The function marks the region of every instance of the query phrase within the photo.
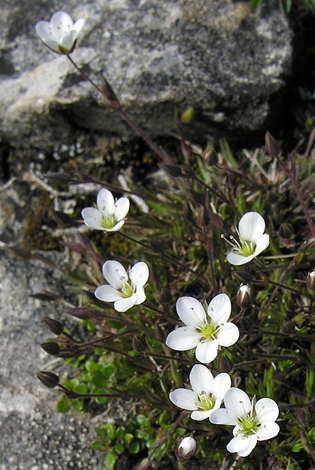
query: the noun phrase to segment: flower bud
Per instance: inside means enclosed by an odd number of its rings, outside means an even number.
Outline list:
[[[237,293],[236,300],[237,305],[244,310],[246,310],[251,307],[252,303],[252,289],[247,285],[241,285]]]
[[[203,153],[202,155],[206,164],[206,165],[210,166],[214,165],[218,163],[218,156],[215,150],[212,150],[206,149]]]
[[[48,327],[51,332],[57,336],[62,334],[64,329],[63,325],[58,321],[47,317],[44,317],[44,320]]]
[[[287,321],[283,323],[282,328],[281,328],[283,333],[290,336],[296,336],[296,331],[294,323],[290,321]]]
[[[37,374],[38,379],[42,382],[43,385],[49,388],[55,388],[59,383],[59,377],[55,374],[51,372],[43,371],[39,371]]]
[[[290,239],[293,234],[294,236],[294,230],[292,225],[288,223],[282,223],[279,229],[279,234],[281,238],[286,239]]]
[[[181,121],[186,124],[189,124],[192,120],[194,116],[194,109],[191,105],[190,107],[186,108],[182,114],[181,115]]]
[[[196,440],[192,437],[191,436],[183,438],[178,447],[176,455],[179,460],[186,459],[188,459],[194,455],[196,451],[197,445]]]
[[[277,158],[280,155],[281,151],[279,146],[269,132],[267,132],[265,138],[266,148],[268,152],[273,158]]]
[[[163,304],[167,304],[171,303],[171,302],[173,298],[172,293],[167,289],[162,289],[159,296],[160,302]]]
[[[54,356],[58,356],[60,352],[60,348],[58,343],[54,342],[47,342],[45,343],[40,344],[40,345],[45,352],[49,354]]]
[[[306,413],[304,409],[300,409],[296,411],[295,414],[299,422],[304,429],[306,426]]]
[[[315,270],[312,270],[314,271],[308,273],[306,283],[308,288],[314,292],[315,292]]]
[[[233,364],[231,360],[226,356],[222,356],[221,354],[218,358],[218,368],[221,372],[230,373],[233,368]]]
[[[147,343],[145,339],[142,335],[141,335],[138,334],[133,337],[132,342],[133,349],[139,354],[142,354],[147,351],[148,347]]]
[[[196,223],[197,221],[198,226],[202,227],[206,227],[208,226],[210,221],[209,216],[204,206],[202,205],[201,205],[198,213]]]

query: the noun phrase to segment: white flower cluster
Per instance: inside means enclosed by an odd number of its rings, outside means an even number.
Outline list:
[[[215,378],[205,365],[195,364],[189,374],[190,388],[179,388],[169,394],[170,401],[180,408],[189,411],[193,420],[200,421],[208,418],[212,424],[234,425],[233,438],[227,446],[227,450],[242,457],[249,455],[258,441],[266,440],[276,436],[280,429],[276,422],[279,412],[277,404],[269,398],[263,398],[255,402],[255,398],[251,401],[245,392],[237,388],[231,388],[231,379],[227,373],[219,373]],[[200,302],[192,297],[182,297],[177,300],[176,307],[177,314],[184,325],[169,333],[166,339],[166,345],[173,350],[180,351],[195,350],[196,359],[203,364],[209,364],[216,358],[221,347],[228,347],[236,343],[239,337],[239,330],[235,324],[228,321],[231,313],[231,303],[227,294],[221,293],[212,299],[206,311]],[[107,284],[96,288],[95,295],[98,299],[107,302],[114,302],[115,311],[123,312],[144,302],[146,298],[144,289],[149,277],[149,268],[145,262],[139,262],[127,271],[118,261],[110,260],[103,264],[102,271]],[[232,251],[227,254],[227,261],[233,265],[242,265],[251,261],[269,246],[269,235],[265,233],[265,222],[262,216],[256,212],[248,212],[240,220],[238,230],[239,242],[232,236]],[[129,208],[129,198],[123,197],[115,201],[111,191],[102,188],[97,195],[96,207],[87,207],[82,210],[82,216],[85,224],[90,228],[110,232],[117,232],[124,225]],[[58,54],[69,54],[74,50],[78,36],[86,20],[80,19],[74,23],[67,13],[60,11],[53,15],[50,22],[40,21],[35,25],[36,32],[45,45]],[[178,459],[186,459],[193,455],[196,449],[196,440],[190,436],[183,439],[178,448]],[[248,289],[245,285],[244,290],[249,297]],[[220,408],[223,401],[226,408]]]

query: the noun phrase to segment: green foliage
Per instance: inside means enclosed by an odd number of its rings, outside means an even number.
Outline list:
[[[239,387],[258,400],[265,397],[275,400],[280,405],[281,433],[274,439],[258,443],[251,455],[238,461],[237,468],[244,470],[255,468],[277,468],[298,469],[311,468],[315,454],[313,448],[315,436],[314,406],[315,392],[315,335],[314,294],[310,284],[306,285],[307,273],[315,267],[315,255],[310,225],[304,211],[314,214],[312,197],[315,187],[315,162],[310,158],[306,166],[304,156],[296,154],[294,158],[294,175],[282,165],[293,165],[288,161],[275,159],[262,149],[252,154],[246,151],[234,156],[226,140],[220,143],[220,150],[215,160],[213,142],[204,150],[185,141],[191,149],[190,162],[174,164],[161,183],[151,188],[150,194],[137,184],[137,191],[150,207],[147,214],[135,209],[120,232],[102,235],[89,233],[89,239],[79,235],[72,240],[74,249],[64,270],[71,285],[68,290],[78,298],[77,307],[66,304],[68,314],[81,319],[83,328],[81,335],[67,329],[52,341],[57,342],[69,374],[58,387],[61,394],[56,407],[60,413],[73,409],[79,413],[106,409],[110,411],[123,402],[124,414],[113,411],[115,420],[105,422],[95,429],[96,437],[92,445],[93,449],[103,452],[105,469],[114,469],[123,454],[142,459],[145,465],[155,459],[171,458],[181,437],[194,435],[199,444],[194,460],[203,465],[232,465],[236,456],[227,456],[226,446],[232,437],[230,428],[212,425],[207,420],[196,422],[169,401],[169,391],[187,386],[191,368],[196,362],[194,354],[188,351],[172,352],[165,344],[166,335],[181,323],[178,319],[175,307],[178,297],[191,296],[208,303],[218,293],[225,292],[231,299],[233,320],[240,329],[240,340],[231,347],[222,349],[216,359],[208,366],[214,376],[224,371],[229,373],[233,386]],[[127,266],[143,260],[150,266],[150,278],[146,287],[146,301],[125,312],[116,312],[110,303],[97,300],[94,294],[95,288],[105,283],[101,269],[104,261],[114,258]],[[271,243],[268,250],[244,265],[233,266],[226,262],[226,253],[232,249],[228,242],[238,237],[236,228],[242,215],[254,210],[264,216]],[[237,305],[236,297],[241,281],[252,288],[251,304],[245,310]],[[306,207],[297,200],[297,189]]]

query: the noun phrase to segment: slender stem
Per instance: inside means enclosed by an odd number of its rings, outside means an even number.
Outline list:
[[[202,234],[207,247],[208,253],[209,262],[213,287],[213,295],[216,296],[217,294],[217,286],[214,269],[212,251],[213,251],[212,246],[212,237],[209,239],[205,228],[202,229]]]
[[[297,409],[306,408],[310,407],[315,406],[315,400],[312,400],[307,402],[295,404],[279,405],[279,409],[282,410],[291,410]]]
[[[141,136],[144,140],[150,147],[162,160],[166,164],[175,165],[174,161],[168,153],[162,148],[157,146],[145,132],[132,121],[129,117],[123,110],[119,102],[115,102],[115,105],[109,101],[109,106],[121,116],[137,134]],[[67,55],[68,59],[85,80],[86,80],[100,93],[104,96],[103,90],[91,80],[89,76],[84,73],[82,69],[79,68],[73,60],[70,55]]]
[[[190,272],[201,279],[205,282],[209,281],[202,275],[192,269],[186,265],[185,265],[179,261],[161,252],[157,252],[160,256],[168,261],[172,262],[177,265]],[[129,240],[137,244],[138,244],[144,248],[148,251],[154,251],[152,247],[150,247],[142,242],[138,240],[131,237],[125,233],[121,231],[120,234]]]

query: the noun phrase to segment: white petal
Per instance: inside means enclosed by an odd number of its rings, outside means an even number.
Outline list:
[[[114,307],[116,311],[120,312],[124,312],[131,308],[135,305],[136,299],[136,294],[134,294],[130,297],[126,298],[119,300],[118,300],[114,303]]]
[[[274,422],[266,422],[268,423],[263,423],[260,428],[256,431],[257,439],[260,441],[270,439],[279,434],[280,428],[278,424]]]
[[[79,19],[75,22],[73,26],[73,31],[74,29],[77,33],[77,37],[78,35],[82,29],[85,23],[85,19],[81,18],[82,19]]]
[[[169,394],[169,398],[173,404],[179,407],[180,408],[187,410],[196,410],[198,406],[197,404],[198,400],[198,397],[196,393],[191,390],[180,388],[182,389],[177,389],[172,392]]]
[[[221,326],[219,332],[218,330],[217,337],[218,343],[219,345],[224,347],[228,347],[236,343],[239,337],[239,331],[238,327],[234,324],[230,322],[228,322]]]
[[[104,263],[102,269],[103,274],[106,281],[116,289],[120,289],[123,287],[124,283],[128,281],[128,276],[123,266],[118,262],[113,260],[109,260]]]
[[[238,416],[232,411],[224,408],[220,408],[220,409],[214,411],[209,418],[211,423],[215,424],[232,425],[236,425],[237,423]]]
[[[137,297],[135,304],[138,305],[142,303],[146,300],[146,295],[143,287],[139,286],[141,287],[138,287],[135,293]]]
[[[191,417],[193,420],[200,421],[209,418],[210,416],[213,412],[213,410],[206,410],[202,411],[197,410],[192,412]]]
[[[139,286],[144,286],[146,283],[148,279],[149,273],[149,269],[146,263],[144,262],[138,262],[128,271],[129,277],[132,282],[134,286],[138,287]]]
[[[125,197],[122,197],[115,202],[115,216],[118,221],[124,219],[127,214],[129,210],[130,204],[129,199]]]
[[[233,252],[231,252],[227,254],[227,260],[230,264],[238,266],[241,265],[245,264],[251,261],[256,255],[244,256],[238,254]]]
[[[202,363],[209,363],[213,361],[217,356],[218,350],[218,341],[216,340],[210,340],[208,341],[200,342],[197,347],[196,350],[195,354],[198,361]]]
[[[73,23],[73,22],[70,16],[66,13],[62,11],[60,11],[55,13],[52,17],[50,21],[50,25],[52,29],[53,38],[59,41],[62,36],[67,33],[72,29]]]
[[[209,305],[207,314],[212,318],[211,325],[216,326],[227,321],[230,316],[231,310],[231,303],[229,298],[225,293],[219,294],[213,298]]]
[[[115,213],[115,205],[114,198],[111,192],[104,188],[99,191],[99,192],[97,196],[97,205],[98,209],[106,214],[110,215],[114,215]]]
[[[240,417],[245,418],[251,410],[251,402],[247,394],[242,390],[237,388],[231,387],[226,393],[224,399],[224,403],[226,408],[233,411]]]
[[[239,231],[240,239],[246,241],[251,241],[257,243],[258,240],[264,232],[265,228],[265,222],[262,216],[256,212],[249,212],[244,214],[239,223]]]
[[[237,452],[239,456],[244,457],[248,456],[252,451],[256,445],[257,443],[257,436],[255,435],[251,435],[246,438],[239,438],[235,437],[231,440],[227,446],[227,450],[232,453],[233,453]]]
[[[102,216],[101,212],[97,209],[90,207],[86,208],[84,208],[81,212],[82,217],[84,220],[84,222],[88,227],[96,229],[105,230],[102,226]]]
[[[103,285],[105,286],[100,286],[96,288],[94,295],[100,300],[108,302],[113,302],[121,299],[123,295],[111,286],[109,285]]]
[[[201,337],[201,334],[197,332],[194,327],[187,326],[178,328],[170,333],[168,335],[166,339],[166,345],[172,349],[179,351],[183,351],[192,349],[196,347],[200,341]]]
[[[214,398],[218,399],[222,402],[223,399],[228,389],[229,390],[231,386],[231,381],[230,376],[226,373],[219,373],[214,379],[212,383],[212,393],[214,397]]]
[[[35,28],[37,35],[42,39],[40,40],[44,41],[48,39],[51,39],[51,31],[49,22],[45,21],[40,21],[36,24]]]
[[[268,234],[264,234],[258,239],[254,254],[254,256],[257,256],[269,246],[269,236]]]
[[[208,396],[212,391],[212,387],[213,377],[210,371],[207,367],[200,364],[195,364],[191,370],[189,378],[191,386],[194,392],[196,392],[199,396],[204,391]]]
[[[180,319],[188,326],[192,326],[201,328],[205,326],[206,322],[206,314],[202,305],[198,300],[192,297],[180,297],[176,303],[176,310]]]
[[[73,30],[72,31],[68,31],[70,32],[66,34],[60,39],[60,45],[65,52],[65,53],[69,53],[73,49],[74,43],[76,39],[77,35],[77,32]]]
[[[122,220],[121,221],[116,224],[116,225],[111,228],[103,228],[104,231],[109,232],[114,232],[119,231],[122,226],[123,226],[125,222],[126,221]]]
[[[264,423],[268,421],[275,421],[278,417],[279,413],[279,409],[278,406],[274,400],[268,398],[264,398],[257,401],[257,402],[255,406],[255,410],[258,417],[260,423]]]

